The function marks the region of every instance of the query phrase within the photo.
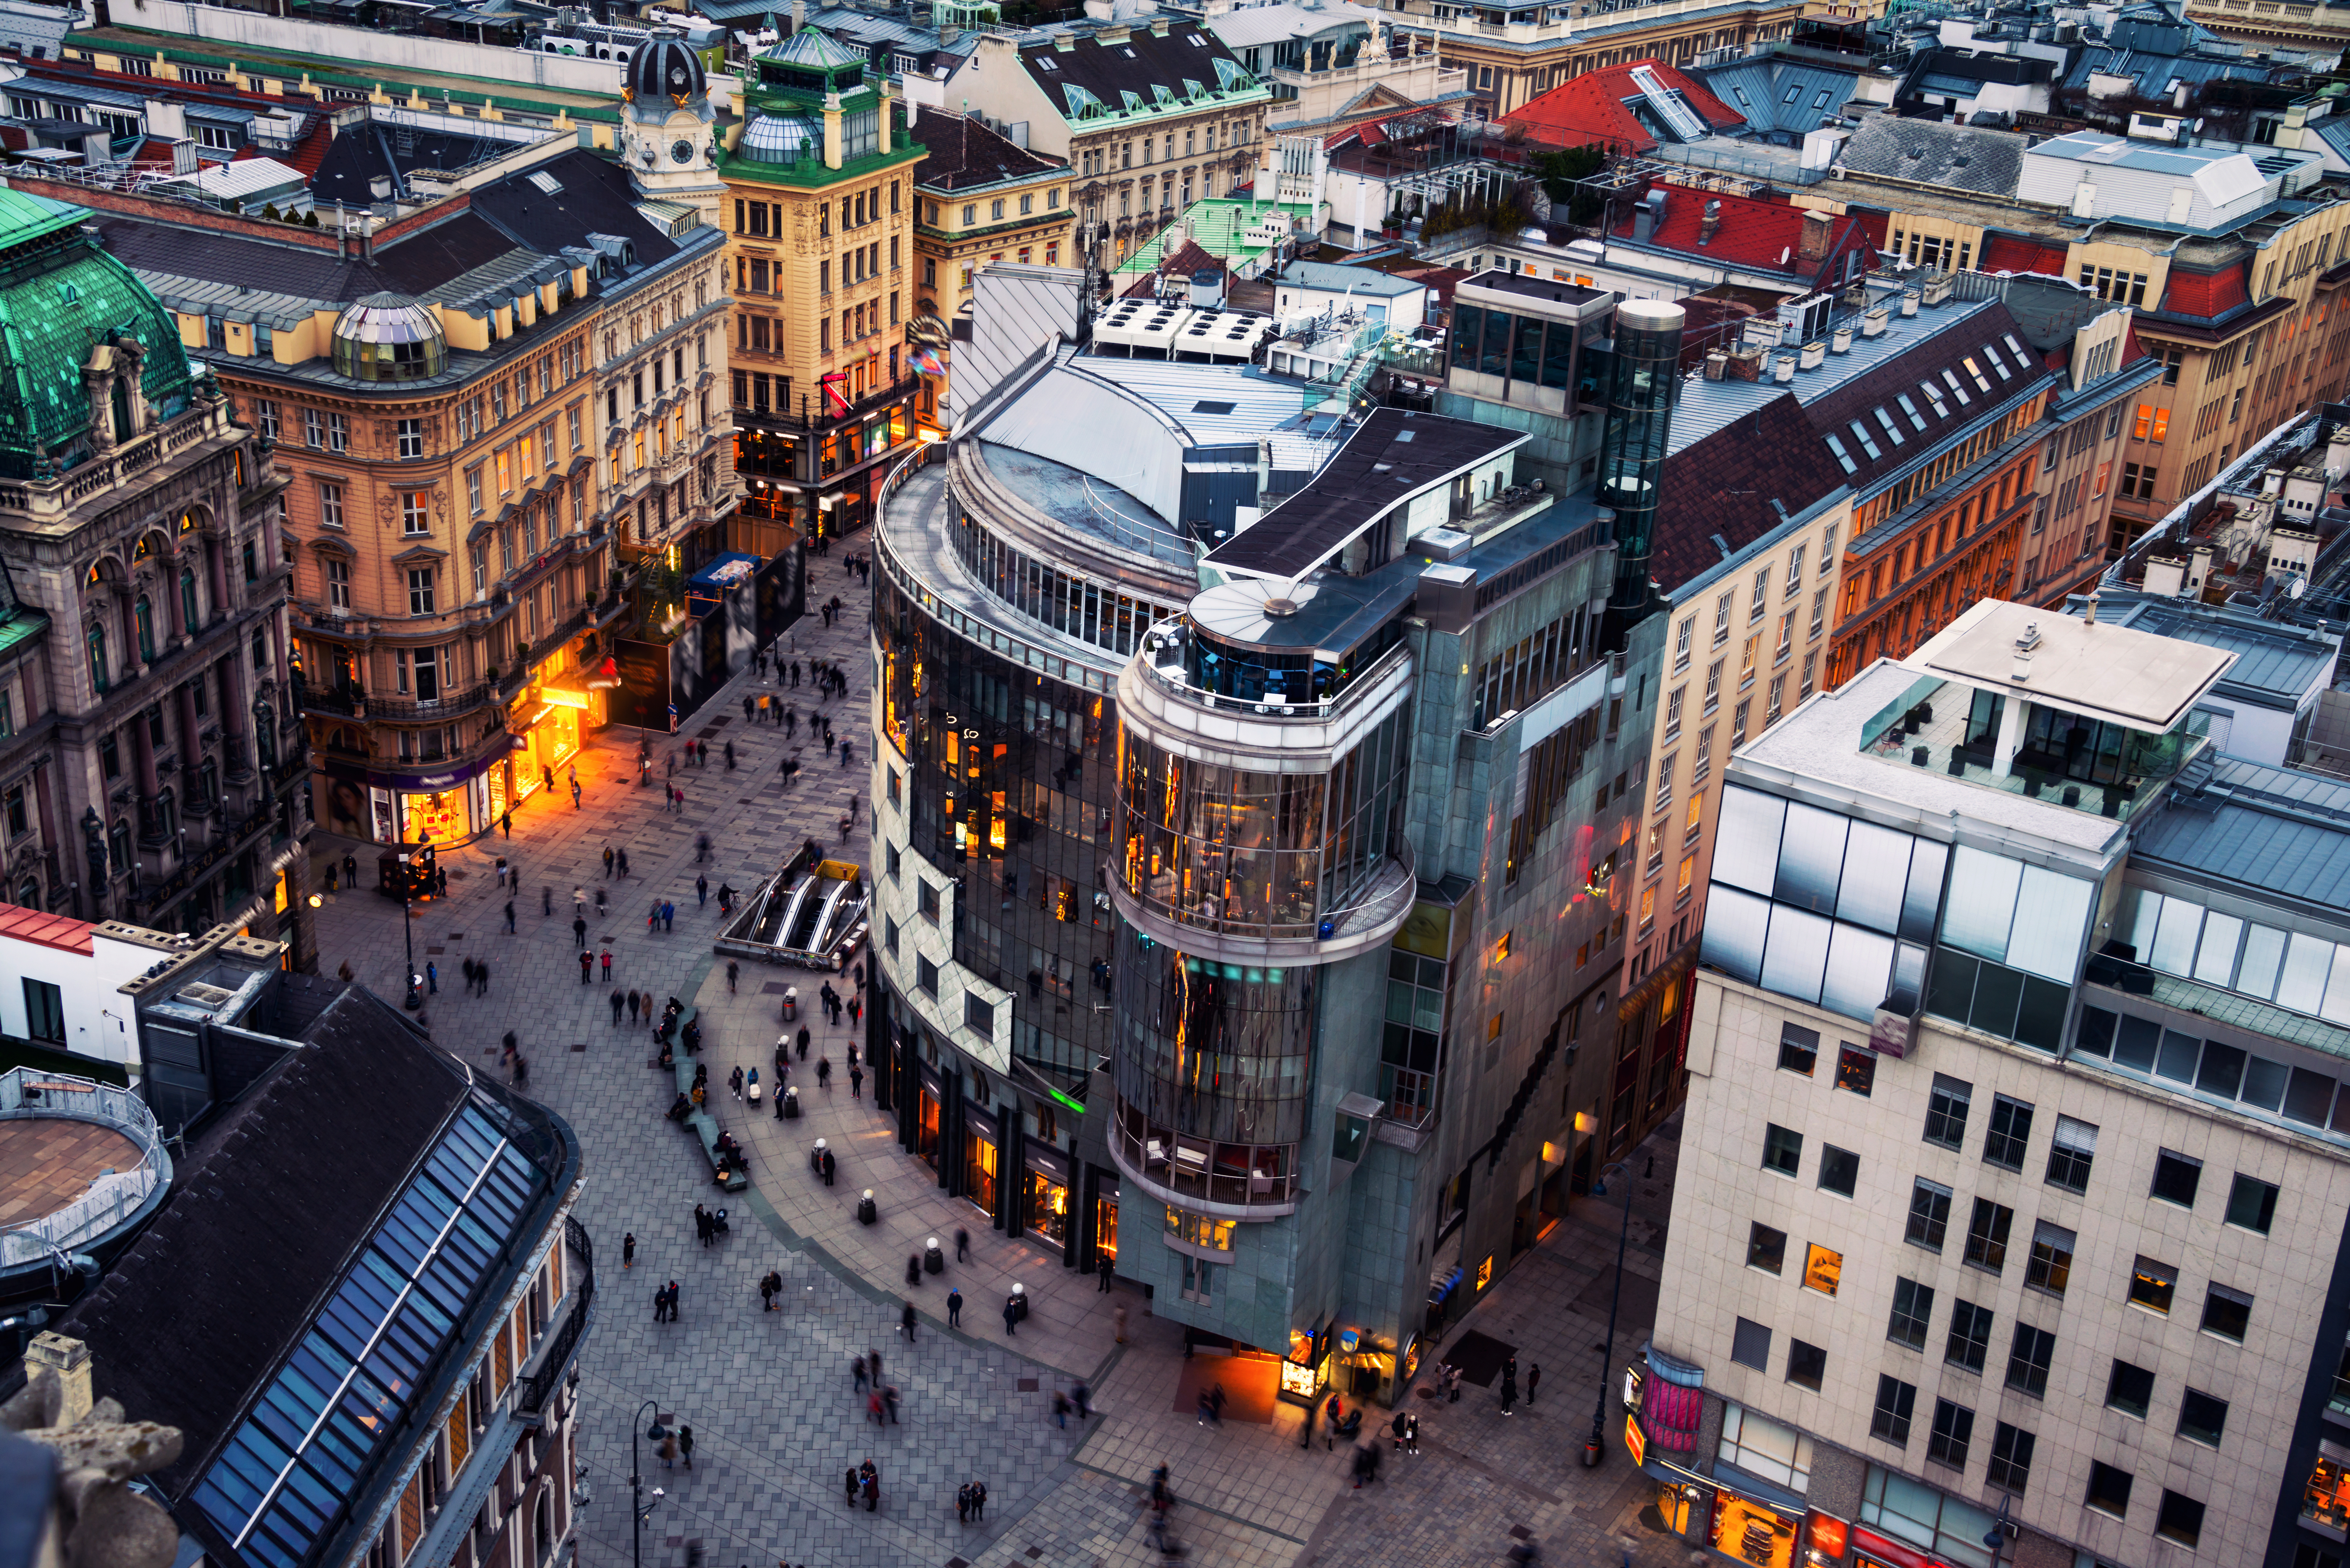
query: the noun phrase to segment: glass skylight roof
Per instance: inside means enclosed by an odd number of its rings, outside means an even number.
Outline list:
[[[474,1106],[461,1110],[398,1199],[294,1351],[190,1495],[248,1562],[285,1568],[306,1564],[339,1522],[371,1460],[403,1427],[478,1291],[531,1204],[541,1178],[528,1160]]]

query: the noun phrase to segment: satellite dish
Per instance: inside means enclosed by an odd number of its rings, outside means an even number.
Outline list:
[[[2290,598],[2296,600],[2303,597],[2306,584],[2306,579],[2297,574],[2293,579],[2287,591]]]

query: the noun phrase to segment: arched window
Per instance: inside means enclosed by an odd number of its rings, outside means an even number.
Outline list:
[[[192,566],[184,566],[180,580],[183,628],[192,635],[199,626],[197,581]]]
[[[152,663],[156,658],[152,605],[149,596],[143,593],[135,600],[134,614],[139,657],[142,662]]]
[[[87,635],[89,666],[94,686],[101,694],[109,689],[110,678],[105,636],[102,627],[91,625]]]

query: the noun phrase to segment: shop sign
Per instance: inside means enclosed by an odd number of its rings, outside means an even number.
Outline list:
[[[1952,1568],[1944,1559],[1889,1539],[1864,1527],[1853,1526],[1848,1532],[1859,1563],[1871,1568]]]
[[[1627,1415],[1625,1423],[1625,1443],[1627,1450],[1636,1468],[1645,1465],[1647,1442],[1637,1416]]]
[[[575,691],[558,687],[549,686],[540,689],[539,696],[548,706],[582,710],[587,710],[591,703],[587,691]]]
[[[1638,1411],[1640,1407],[1645,1377],[1644,1370],[1638,1364],[1626,1366],[1622,1399],[1623,1408],[1627,1411]]]
[[[1762,1505],[1725,1491],[1718,1492],[1709,1528],[1709,1542],[1715,1550],[1759,1568],[1792,1568],[1797,1531],[1796,1522]]]
[[[1831,1558],[1842,1558],[1847,1546],[1848,1528],[1846,1521],[1823,1513],[1814,1512],[1807,1520],[1811,1548],[1817,1553]]]
[[[1401,1367],[1400,1381],[1409,1384],[1416,1376],[1421,1360],[1421,1344],[1416,1335],[1408,1340],[1399,1356],[1399,1364]]]
[[[1319,1375],[1317,1366],[1284,1359],[1281,1365],[1281,1388],[1283,1393],[1309,1398],[1315,1395],[1319,1386]]]
[[[510,749],[514,751],[525,751],[531,746],[531,739],[527,732],[509,735]]]

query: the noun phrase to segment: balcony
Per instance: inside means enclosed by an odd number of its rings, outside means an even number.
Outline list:
[[[150,1203],[159,1203],[171,1184],[173,1165],[161,1141],[155,1117],[142,1098],[129,1090],[86,1078],[21,1067],[0,1074],[0,1147],[59,1130],[58,1122],[80,1122],[115,1136],[94,1135],[122,1157],[78,1196],[60,1205],[16,1189],[16,1182],[0,1181],[0,1196],[20,1218],[0,1226],[0,1278],[20,1269],[46,1272],[55,1256],[88,1251],[112,1233],[140,1220]]]
[[[805,419],[789,411],[776,412],[734,408],[737,430],[776,430],[817,432],[833,430],[873,411],[886,408],[914,392],[921,379],[910,373],[851,403],[843,410]]]
[[[149,431],[113,451],[82,463],[65,474],[0,483],[0,512],[24,513],[36,521],[61,521],[76,505],[111,490],[206,441],[239,438],[244,432],[229,421],[229,402],[216,395],[200,396],[188,412]]]

